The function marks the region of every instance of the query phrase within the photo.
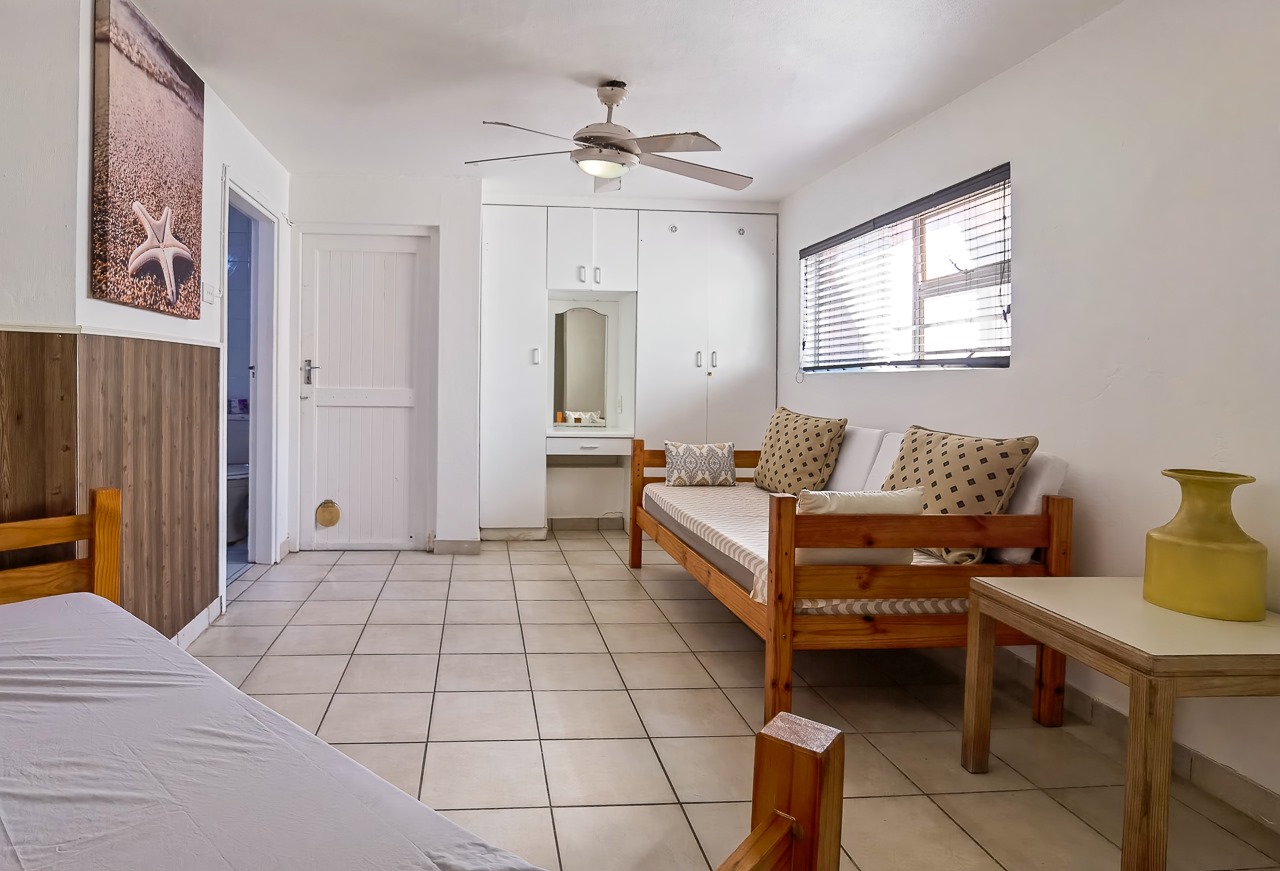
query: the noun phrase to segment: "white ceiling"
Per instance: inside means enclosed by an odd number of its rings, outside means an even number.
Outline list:
[[[483,172],[490,192],[555,195],[588,194],[591,181],[564,157],[549,157],[472,169],[461,164],[468,159],[557,150],[553,139],[480,125],[482,120],[501,120],[567,136],[605,115],[592,90],[602,79],[622,78],[632,91],[614,119],[641,135],[698,129],[722,144],[723,152],[690,158],[756,177],[756,183],[740,194],[642,167],[624,179],[626,196],[710,197],[772,202],[1046,46],[1120,0],[444,0],[139,0],[139,5],[228,105],[291,172],[338,171],[456,176]]]

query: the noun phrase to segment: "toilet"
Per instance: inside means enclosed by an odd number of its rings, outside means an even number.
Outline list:
[[[249,421],[246,414],[241,420],[230,416],[227,423],[227,544],[233,544],[247,539],[249,518]]]

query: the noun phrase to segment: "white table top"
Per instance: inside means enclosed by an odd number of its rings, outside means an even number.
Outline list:
[[[1262,622],[1232,622],[1191,616],[1150,604],[1142,598],[1143,579],[1139,577],[1033,577],[979,578],[975,581],[1113,639],[1152,656],[1195,656],[1280,655],[1280,614],[1270,611]]]

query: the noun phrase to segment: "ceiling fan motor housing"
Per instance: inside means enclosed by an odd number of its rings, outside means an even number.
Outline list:
[[[639,154],[639,148],[633,143],[634,135],[628,128],[609,122],[601,122],[588,125],[575,133],[573,139],[579,142],[589,143],[593,145],[610,148],[635,154]]]

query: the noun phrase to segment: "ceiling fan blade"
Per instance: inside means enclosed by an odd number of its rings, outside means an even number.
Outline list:
[[[693,179],[710,183],[734,190],[743,190],[754,180],[747,176],[650,153],[640,153],[639,162],[643,165],[688,177]]]
[[[606,179],[597,177],[594,181],[594,193],[610,192],[620,190],[622,186],[622,182],[621,178]]]
[[[529,154],[495,158],[465,161],[463,165],[473,165],[491,162],[514,160],[536,157],[566,154],[570,154],[572,152],[567,150],[565,151],[550,152]]]
[[[483,121],[483,125],[496,126],[500,126],[532,133],[569,142],[577,142],[574,139],[544,132],[525,127],[504,122],[492,121]]]
[[[654,153],[677,152],[721,151],[720,146],[709,138],[699,132],[686,132],[633,138],[631,141],[643,152]]]

